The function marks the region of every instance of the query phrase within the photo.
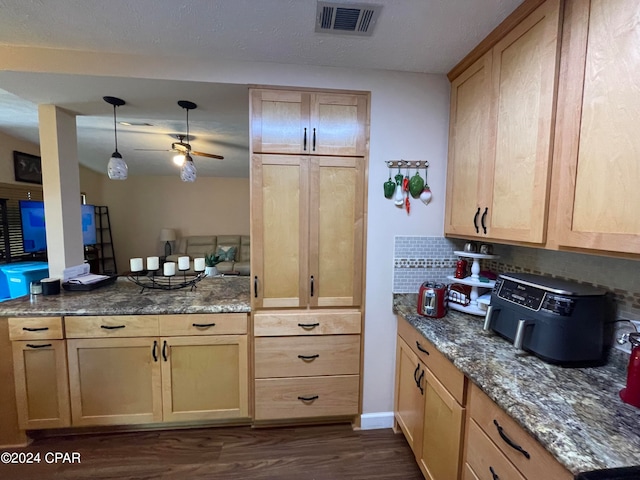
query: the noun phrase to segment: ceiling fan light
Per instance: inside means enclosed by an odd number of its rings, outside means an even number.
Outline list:
[[[173,158],[173,163],[177,165],[178,166],[182,166],[185,162],[185,155],[181,153],[176,155]]]
[[[195,165],[191,156],[187,154],[185,157],[185,161],[181,169],[180,177],[183,182],[195,182],[197,175],[196,169]]]
[[[114,180],[126,180],[128,176],[128,167],[126,163],[119,152],[115,151],[111,156],[108,163],[108,175],[109,179]]]

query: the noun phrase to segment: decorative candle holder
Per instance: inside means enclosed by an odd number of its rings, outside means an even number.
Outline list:
[[[181,272],[181,274],[168,276],[162,275],[157,275],[157,270],[142,272],[134,272],[126,277],[131,281],[141,287],[140,293],[143,293],[145,289],[173,290],[190,287],[191,291],[195,288],[197,283],[205,277],[204,272],[197,272],[192,274],[186,273],[186,270]]]

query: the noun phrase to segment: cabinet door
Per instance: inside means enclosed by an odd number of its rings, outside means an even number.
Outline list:
[[[304,156],[254,155],[252,159],[251,200],[252,217],[251,221],[252,295],[253,306],[257,308],[299,307],[307,304],[308,292],[308,161]]]
[[[252,149],[253,153],[276,153],[301,154],[310,152],[312,139],[309,124],[310,93],[280,90],[253,90],[251,96],[251,127]]]
[[[367,151],[367,131],[366,120],[368,116],[367,107],[368,103],[366,95],[357,95],[325,93],[312,94],[311,101],[310,140],[310,153],[320,155],[349,156],[365,156]]]
[[[61,428],[70,426],[69,386],[68,381],[65,340],[29,340],[29,341],[12,341],[14,373],[15,379],[18,420],[21,429]]]
[[[637,47],[640,33],[640,26],[636,20],[640,14],[640,3],[634,0],[593,0],[589,2],[568,2],[566,6],[561,78],[558,103],[559,107],[557,132],[556,159],[559,175],[559,202],[556,240],[560,245],[640,254],[640,217],[636,211],[640,201],[640,136],[637,129],[640,116],[640,51]]]
[[[155,338],[131,338],[67,339],[69,375],[72,421],[72,426],[135,424],[158,422],[162,420],[160,355],[159,340]]]
[[[488,234],[491,238],[538,243],[544,242],[549,188],[559,52],[560,0],[548,0],[537,9],[493,47],[492,75],[495,103],[495,154],[492,184],[491,200],[485,222],[489,229]]]
[[[490,51],[472,65],[452,82],[451,94],[449,144],[445,222],[445,233],[469,236],[481,235],[480,224],[481,214],[480,205],[489,205],[483,196],[491,187],[485,183],[490,180],[493,162],[492,140],[493,136],[490,119],[491,101],[491,69],[492,57]]]
[[[405,436],[416,457],[421,453],[424,406],[425,399],[423,381],[420,377],[425,370],[417,356],[402,339],[398,336],[396,355],[395,420]]]
[[[310,305],[323,307],[344,306],[357,306],[361,304],[363,267],[362,253],[363,249],[364,207],[364,159],[357,157],[310,157],[310,178],[309,271],[308,281],[309,285]]]
[[[459,478],[463,427],[464,410],[429,370],[424,370],[424,395],[425,395],[422,444],[420,453],[419,464],[426,478],[430,480],[454,480]]]

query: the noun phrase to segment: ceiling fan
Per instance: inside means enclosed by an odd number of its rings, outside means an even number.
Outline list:
[[[176,153],[183,156],[192,155],[223,160],[224,156],[203,152],[195,151],[191,149],[191,145],[188,143],[190,138],[194,138],[189,136],[189,111],[197,108],[196,104],[192,102],[184,100],[181,100],[177,102],[179,106],[186,110],[186,135],[182,135],[180,134],[176,135],[178,141],[171,144],[171,149],[164,150],[148,149],[135,149],[139,151],[168,151]]]

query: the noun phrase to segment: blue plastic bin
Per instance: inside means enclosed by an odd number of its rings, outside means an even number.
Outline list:
[[[9,298],[15,298],[29,294],[29,290],[30,282],[38,281],[49,276],[48,264],[45,262],[19,262],[21,263],[8,264],[0,266],[0,269],[6,278],[6,282]],[[0,277],[0,281],[5,279]],[[0,291],[2,291],[3,287],[0,287]]]

